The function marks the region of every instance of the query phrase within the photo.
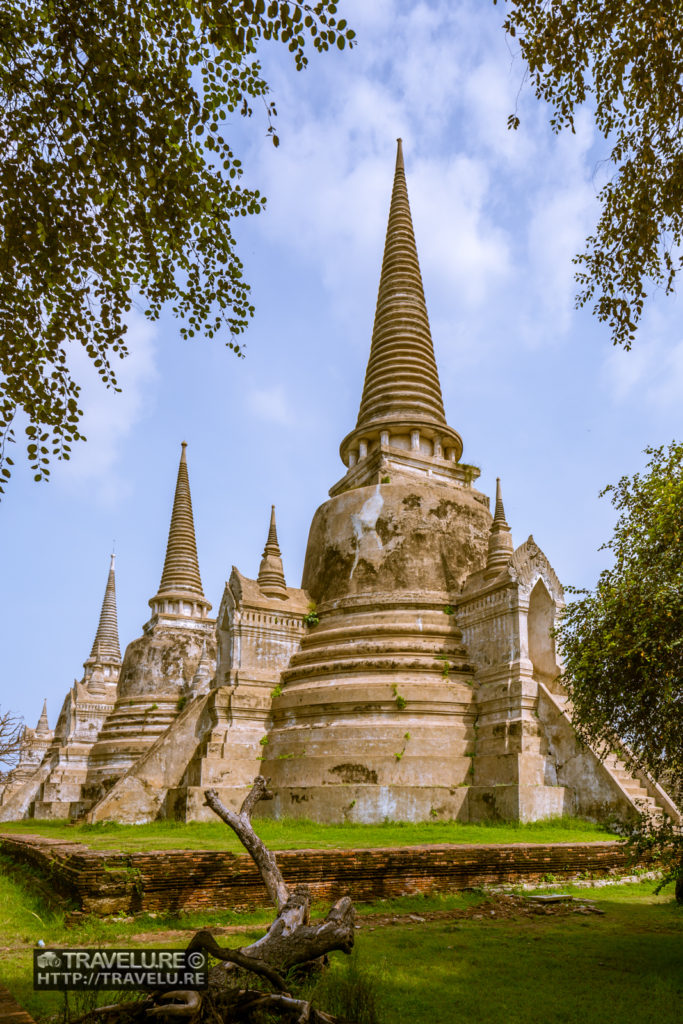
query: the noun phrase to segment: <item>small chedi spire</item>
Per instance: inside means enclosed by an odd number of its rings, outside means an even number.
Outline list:
[[[36,726],[35,733],[36,736],[44,736],[51,733],[48,720],[47,711],[47,702],[45,698],[42,711]]]
[[[393,188],[370,352],[356,428],[341,442],[340,453],[346,466],[353,466],[377,445],[403,447],[407,444],[414,449],[421,450],[420,440],[425,439],[432,455],[457,461],[462,453],[462,442],[458,434],[447,425],[424,294],[407,191],[401,139],[398,144]]]
[[[97,629],[89,657],[84,663],[84,674],[83,681],[93,696],[101,696],[106,693],[107,683],[116,683],[121,665],[121,656],[118,632],[115,578],[115,557],[113,553],[110,557],[110,566]]]
[[[259,569],[257,581],[261,589],[267,596],[285,598],[287,594],[287,590],[282,561],[277,535],[274,504],[271,508],[270,526],[267,539]]]
[[[186,455],[186,441],[181,443],[181,453],[163,571],[158,591],[149,603],[155,613],[162,612],[204,618],[211,606],[204,596],[199,568],[191,497]]]
[[[513,554],[514,550],[510,528],[505,517],[500,478],[496,480],[496,496],[494,517],[491,527],[488,544],[488,552],[486,568],[486,576],[490,577],[498,574],[508,563]]]
[[[110,555],[110,566],[97,631],[93,643],[89,659],[100,661],[104,658],[120,661],[121,657],[118,632],[115,578],[115,554]]]

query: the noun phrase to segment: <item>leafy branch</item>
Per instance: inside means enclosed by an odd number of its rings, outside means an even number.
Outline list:
[[[70,345],[82,346],[105,387],[118,390],[115,362],[127,355],[126,318],[135,301],[152,321],[170,303],[184,338],[221,336],[236,355],[243,355],[239,339],[254,312],[232,228],[234,219],[259,213],[266,202],[258,189],[242,185],[243,166],[229,143],[231,116],[251,117],[255,100],[265,105],[268,135],[277,146],[276,109],[255,53],[261,41],[276,40],[287,47],[299,71],[307,65],[307,46],[319,51],[353,46],[354,34],[331,0],[313,4],[256,0],[82,0],[9,0],[0,10],[0,495],[14,465],[7,451],[22,423],[28,461],[37,482],[49,478],[51,459],[69,459],[73,444],[81,440],[80,384],[71,373]]]

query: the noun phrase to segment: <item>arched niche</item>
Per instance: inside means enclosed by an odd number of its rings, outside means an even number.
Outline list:
[[[556,606],[543,582],[540,578],[533,587],[530,597],[528,615],[528,643],[529,657],[534,667],[534,674],[546,679],[552,679],[557,675],[558,671],[554,638],[549,634],[555,623]]]
[[[233,666],[234,656],[234,631],[233,626],[234,608],[229,600],[224,597],[220,607],[216,630],[217,648],[217,656],[215,686],[228,685],[230,673]]]

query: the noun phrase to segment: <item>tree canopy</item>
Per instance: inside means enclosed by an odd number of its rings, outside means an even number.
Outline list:
[[[613,343],[631,348],[649,289],[663,288],[669,294],[681,265],[680,243],[683,226],[683,4],[680,0],[506,0],[508,9],[503,28],[517,41],[537,96],[552,105],[551,126],[556,132],[568,126],[573,131],[577,108],[587,104],[593,108],[596,126],[609,143],[613,174],[599,192],[600,214],[594,233],[587,239],[585,250],[575,258],[578,285],[577,304],[593,303],[593,312],[610,326]],[[508,119],[511,128],[520,125],[515,113]]]
[[[80,435],[79,385],[69,366],[69,345],[82,345],[106,386],[117,387],[113,358],[126,356],[126,315],[136,299],[154,320],[168,301],[182,321],[182,336],[223,334],[229,347],[240,353],[238,339],[253,312],[231,225],[234,218],[260,212],[265,200],[258,190],[241,185],[242,164],[229,143],[231,115],[250,116],[255,102],[263,103],[264,127],[278,145],[273,123],[276,111],[255,55],[258,43],[273,39],[288,47],[298,70],[307,65],[306,47],[322,51],[352,44],[354,35],[332,0],[305,3],[256,0],[8,0],[0,6],[0,446],[0,494],[14,464],[7,445],[16,440],[20,423],[26,434],[28,456],[36,481],[48,477],[51,457],[66,458]]]
[[[568,605],[556,632],[565,665],[564,677],[573,705],[572,717],[580,735],[590,743],[610,749],[616,736],[630,748],[632,765],[644,768],[656,778],[668,769],[678,781],[683,780],[683,443],[673,443],[667,447],[645,449],[650,458],[645,471],[607,487],[601,494],[608,494],[619,514],[612,539],[604,546],[613,554],[614,565],[601,573],[595,591],[578,591],[578,598]]]

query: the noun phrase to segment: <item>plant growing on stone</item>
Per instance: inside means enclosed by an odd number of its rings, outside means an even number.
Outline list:
[[[320,620],[315,604],[311,603],[309,606],[309,612],[303,617],[303,621],[306,626],[312,627],[318,625]]]
[[[401,711],[405,709],[407,705],[407,700],[400,694],[398,692],[397,684],[394,684],[392,689],[395,697],[395,701],[398,708]]]

